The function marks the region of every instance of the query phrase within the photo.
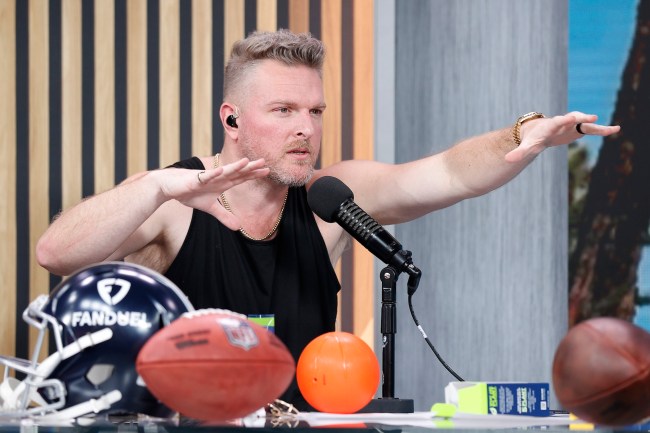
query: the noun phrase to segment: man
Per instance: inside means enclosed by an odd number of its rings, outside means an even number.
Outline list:
[[[443,152],[410,163],[393,165],[369,161],[346,161],[314,171],[322,136],[322,114],[326,107],[322,83],[323,44],[309,36],[282,31],[271,33],[256,33],[235,44],[225,72],[224,99],[218,114],[225,130],[223,153],[179,162],[172,167],[135,175],[111,190],[88,199],[58,216],[37,244],[37,261],[55,274],[66,275],[83,266],[100,261],[123,259],[141,264],[166,275],[186,293],[195,308],[220,307],[246,314],[274,314],[277,333],[297,359],[305,345],[318,335],[335,329],[336,295],[340,287],[333,269],[350,238],[338,224],[329,224],[314,216],[306,203],[306,191],[317,178],[327,175],[339,178],[354,191],[357,204],[382,224],[404,223],[464,199],[487,193],[512,179],[546,147],[571,143],[583,133],[603,136],[617,132],[619,127],[595,125],[596,116],[577,112],[548,119],[535,112],[517,120],[515,126],[470,138]],[[301,400],[294,384],[284,398],[296,403]]]

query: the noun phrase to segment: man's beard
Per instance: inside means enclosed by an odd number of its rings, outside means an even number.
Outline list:
[[[299,187],[303,186],[310,180],[314,173],[314,166],[310,163],[303,165],[308,166],[308,171],[301,176],[294,175],[271,168],[268,178],[278,184],[291,187]]]
[[[301,167],[307,170],[303,173],[299,174],[293,173],[289,170],[283,170],[280,166],[281,159],[277,160],[271,160],[268,156],[255,151],[248,140],[243,140],[242,150],[244,154],[249,160],[253,160],[261,158],[265,159],[270,170],[270,174],[266,178],[280,185],[291,187],[297,187],[304,186],[312,177],[314,173],[314,165],[315,161],[305,161],[296,163]],[[311,144],[306,140],[297,140],[290,144],[286,149],[293,149],[304,148],[308,150],[311,157],[314,157]]]

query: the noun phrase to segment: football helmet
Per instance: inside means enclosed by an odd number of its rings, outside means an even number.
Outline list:
[[[81,269],[61,282],[48,296],[43,295],[34,300],[23,313],[23,320],[40,330],[32,358],[27,360],[4,356],[0,357],[0,363],[5,365],[4,379],[0,387],[0,417],[21,418],[29,417],[44,420],[73,419],[95,413],[118,414],[143,414],[156,417],[167,417],[173,413],[150,393],[136,371],[135,362],[140,349],[153,334],[184,313],[194,309],[185,296],[171,281],[156,272],[138,265],[122,262],[105,262]],[[39,362],[40,353],[48,331],[53,345],[50,356]],[[21,381],[8,374],[12,369],[26,377]]]

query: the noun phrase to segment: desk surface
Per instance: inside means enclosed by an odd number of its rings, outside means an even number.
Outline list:
[[[232,423],[206,424],[183,420],[120,419],[85,420],[75,424],[40,424],[28,421],[0,423],[0,433],[76,432],[121,433],[131,432],[154,433],[175,433],[180,432],[199,433],[256,430],[254,431],[274,431],[289,430],[298,432],[332,430],[339,432],[405,432],[422,433],[434,430],[451,430],[471,432],[482,431],[543,430],[547,432],[590,431],[643,431],[650,432],[650,425],[646,424],[622,428],[596,427],[578,420],[571,420],[568,415],[556,415],[548,417],[534,417],[510,415],[485,415],[457,414],[449,418],[439,418],[428,412],[419,412],[408,414],[361,414],[343,415],[309,412],[290,417],[279,418],[253,417]]]

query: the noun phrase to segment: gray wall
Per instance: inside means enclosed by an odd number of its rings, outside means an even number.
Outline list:
[[[547,150],[513,182],[485,196],[469,200],[394,229],[395,237],[413,253],[414,262],[424,273],[413,300],[415,312],[425,332],[447,363],[466,380],[551,382],[551,369],[554,350],[567,329],[567,182],[566,147]],[[535,110],[551,115],[566,112],[568,1],[550,0],[539,2],[512,0],[378,0],[376,5],[377,41],[377,159],[401,163],[442,150],[463,138],[494,129],[510,126],[519,114]],[[396,363],[396,397],[414,399],[416,410],[428,410],[433,403],[444,401],[444,386],[454,379],[436,359],[412,321],[407,304],[405,274],[398,282],[398,323]],[[384,264],[376,263],[377,273]]]

